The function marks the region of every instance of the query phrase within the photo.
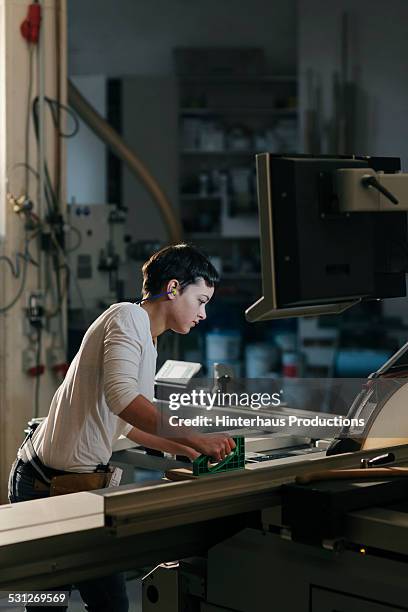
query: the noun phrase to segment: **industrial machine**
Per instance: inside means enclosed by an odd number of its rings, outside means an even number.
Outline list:
[[[400,172],[400,158],[349,156],[275,155],[265,153],[257,155],[258,199],[260,227],[263,296],[246,310],[246,319],[251,322],[288,317],[340,313],[362,300],[401,296],[405,295],[407,225],[405,212],[408,208],[408,174]]]
[[[278,432],[247,432],[245,467],[181,482],[159,480],[7,506],[3,506],[0,533],[0,590],[41,589],[118,570],[159,565],[143,579],[143,611],[222,611],[248,612],[264,610],[266,601],[283,611],[323,611],[336,610],[372,612],[403,610],[408,595],[405,578],[407,558],[406,521],[408,482],[404,470],[396,478],[391,468],[408,466],[408,446],[401,435],[396,446],[390,445],[386,437],[380,438],[374,422],[367,418],[368,430],[358,433],[368,448],[371,429],[376,432],[376,448],[326,456],[330,441]],[[121,449],[115,454],[134,454],[133,463],[162,471],[187,465],[168,458],[149,457],[141,448]],[[313,478],[313,474],[324,471],[329,479],[333,471],[359,469],[363,466],[367,475],[340,482],[342,489],[334,479],[309,485],[296,485],[296,478]],[[379,396],[376,406],[371,395],[370,413],[384,422],[388,409],[395,419],[395,393]],[[368,405],[366,387],[351,409],[356,414]],[[402,364],[407,347],[385,370],[385,375]],[[273,414],[302,413],[283,406],[273,410]],[[283,485],[301,490],[294,499],[286,493]],[[400,414],[399,427],[403,426],[404,406],[399,402]],[[386,469],[379,480],[376,472],[378,463]],[[262,409],[260,414],[272,416],[272,410]],[[161,566],[175,559],[185,559],[179,563]],[[245,433],[236,428],[233,435]],[[226,412],[218,406],[216,413]],[[289,579],[294,588],[287,589]]]
[[[188,464],[168,458],[146,456],[145,449],[118,446],[114,457],[119,463],[156,465],[168,478],[147,482],[0,507],[0,591],[44,588],[142,566],[159,566],[145,577],[143,587],[143,612],[255,612],[273,609],[282,612],[382,612],[408,610],[408,588],[406,580],[408,557],[408,421],[405,410],[408,343],[364,383],[349,406],[348,415],[306,410],[286,402],[261,407],[255,412],[261,424],[271,419],[348,417],[351,423],[323,436],[318,429],[292,432],[278,426],[252,426],[252,407],[212,405],[212,416],[247,417],[250,425],[226,427],[235,436],[245,436],[245,457],[226,471],[189,469]],[[398,159],[277,157],[258,156],[264,296],[246,312],[249,320],[323,312],[339,312],[357,301],[404,294],[403,281],[407,265],[404,250],[393,251],[395,242],[407,240],[404,207],[406,177],[398,174]],[[188,364],[169,363],[157,378],[168,394],[189,387],[198,369]],[[218,373],[209,391],[231,384],[228,373]],[[157,405],[165,416],[171,411],[169,397],[158,397]],[[206,406],[190,406],[177,414],[207,414]],[[313,284],[308,283],[318,256],[322,262]],[[318,246],[315,250],[302,241],[308,232]],[[345,256],[345,243],[336,242],[346,229],[349,234]],[[288,214],[293,222],[281,235]],[[377,211],[394,205],[393,214]],[[384,253],[390,254],[385,265],[379,260]],[[182,475],[183,480],[171,481],[175,472]],[[184,561],[164,566],[159,564],[180,559]],[[381,225],[370,217],[381,215]]]

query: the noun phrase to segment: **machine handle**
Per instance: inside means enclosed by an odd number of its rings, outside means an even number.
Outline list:
[[[398,205],[399,202],[397,198],[377,180],[375,176],[364,176],[361,180],[362,184],[366,187],[372,187],[376,189],[392,202],[394,205]]]

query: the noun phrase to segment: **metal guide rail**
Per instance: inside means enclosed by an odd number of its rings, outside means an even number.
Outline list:
[[[290,461],[283,459],[268,463],[256,470],[239,470],[209,478],[204,477],[192,482],[169,483],[136,489],[130,485],[102,493],[105,501],[105,512],[107,524],[119,530],[123,528],[127,532],[142,532],[146,530],[163,528],[176,524],[183,520],[192,523],[197,520],[208,519],[247,511],[266,506],[272,495],[276,497],[278,487],[282,484],[293,481],[295,476],[304,474],[321,469],[360,467],[361,459],[374,457],[384,452],[388,452],[390,448],[386,448],[327,457],[324,452],[310,455],[292,457]],[[395,458],[395,465],[408,464],[408,444],[392,448]]]

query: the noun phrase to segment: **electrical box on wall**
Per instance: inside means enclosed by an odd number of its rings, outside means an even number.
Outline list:
[[[118,296],[122,264],[125,262],[125,214],[114,205],[106,204],[69,204],[68,209],[68,221],[70,228],[68,245],[70,268],[69,308],[74,309],[84,309],[91,310],[106,307],[117,300]]]

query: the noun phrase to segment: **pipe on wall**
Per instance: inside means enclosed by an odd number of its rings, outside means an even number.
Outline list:
[[[171,205],[169,201],[159,185],[141,161],[124,141],[122,138],[92,106],[84,97],[70,80],[68,80],[68,102],[81,118],[93,131],[128,167],[137,177],[142,183],[153,198],[154,202],[158,207],[169,236],[170,242],[179,242],[182,238],[182,229],[178,215]]]

